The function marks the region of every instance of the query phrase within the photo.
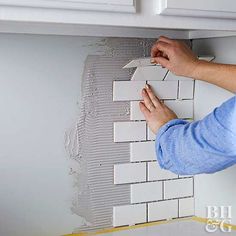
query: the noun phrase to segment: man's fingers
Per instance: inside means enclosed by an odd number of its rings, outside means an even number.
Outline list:
[[[146,90],[149,97],[151,101],[154,105],[156,107],[160,106],[161,104],[160,100],[156,97],[151,88],[150,85],[147,84],[146,86]]]
[[[155,57],[154,59],[153,57],[153,61],[157,64],[160,64],[161,66],[166,68],[169,69],[169,60],[163,57]]]
[[[148,109],[145,105],[144,102],[140,102],[139,105],[140,109],[144,116],[147,121],[149,116],[150,115],[150,111]]]
[[[146,107],[149,111],[153,111],[155,108],[155,106],[152,102],[146,90],[144,88],[142,91],[142,96],[144,100],[144,103]]]
[[[152,58],[156,57],[160,55],[160,51],[163,54],[168,56],[168,55],[170,51],[170,46],[169,44],[165,42],[160,41],[155,44],[153,46],[151,50],[151,56]]]
[[[158,40],[159,41],[166,42],[164,43],[172,44],[174,40],[173,40],[169,38],[164,36],[160,36]]]

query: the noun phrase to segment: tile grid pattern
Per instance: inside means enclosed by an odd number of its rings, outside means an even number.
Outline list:
[[[193,119],[193,100],[194,80],[178,77],[172,74],[159,66],[155,66],[155,68],[151,67],[151,71],[150,75],[147,67],[139,69],[141,75],[136,71],[130,81],[114,81],[113,86],[113,102],[126,101],[130,101],[130,121],[118,122],[114,122],[114,142],[130,142],[130,163],[117,163],[114,167],[114,184],[121,185],[130,185],[130,205],[118,206],[113,206],[113,226],[131,225],[173,218],[184,217],[194,215],[194,191],[193,193],[194,184],[193,176],[180,176],[160,168],[156,160],[155,147],[155,136],[148,128],[144,118],[139,109],[139,101],[142,100],[141,91],[146,83],[150,84],[156,93],[164,102],[168,106],[175,111],[179,118],[188,119]],[[152,76],[159,75],[158,79]],[[144,79],[149,77],[149,80]]]

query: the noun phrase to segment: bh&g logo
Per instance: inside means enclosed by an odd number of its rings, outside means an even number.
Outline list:
[[[217,231],[218,229],[223,232],[231,232],[231,230],[232,226],[230,226],[232,217],[232,211],[231,206],[218,206],[220,207],[214,206],[207,206],[207,223],[205,227],[207,232],[208,232],[212,233]]]

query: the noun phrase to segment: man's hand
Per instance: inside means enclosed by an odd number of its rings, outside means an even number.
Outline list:
[[[153,46],[151,51],[152,63],[156,63],[160,64],[164,67],[171,71],[173,73],[180,76],[192,77],[194,76],[194,72],[196,69],[198,65],[199,61],[198,59],[191,50],[185,43],[175,40],[170,39],[162,36],[159,39]]]
[[[146,121],[147,121],[148,125],[153,133],[156,135],[161,126],[162,126],[168,122],[169,121],[177,118],[176,114],[171,110],[162,102],[156,97],[151,88],[149,84],[145,86],[147,87],[142,90],[142,96],[144,100],[143,102],[140,102],[140,108],[145,117]]]

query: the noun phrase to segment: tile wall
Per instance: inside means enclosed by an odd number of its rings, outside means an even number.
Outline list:
[[[130,101],[130,121],[124,121],[114,122],[114,142],[119,143],[128,142],[130,146],[130,163],[118,163],[114,165],[114,185],[130,185],[130,205],[113,206],[113,227],[150,222],[167,219],[190,216],[194,215],[194,181],[193,176],[179,176],[171,172],[161,169],[156,161],[155,146],[155,135],[150,131],[142,114],[139,109],[139,101],[142,100],[141,92],[146,83],[150,84],[159,98],[163,99],[165,104],[175,111],[179,118],[188,119],[193,119],[194,80],[175,76],[162,67],[158,66],[148,66],[138,67],[129,81],[114,81],[113,86],[113,102]]]

